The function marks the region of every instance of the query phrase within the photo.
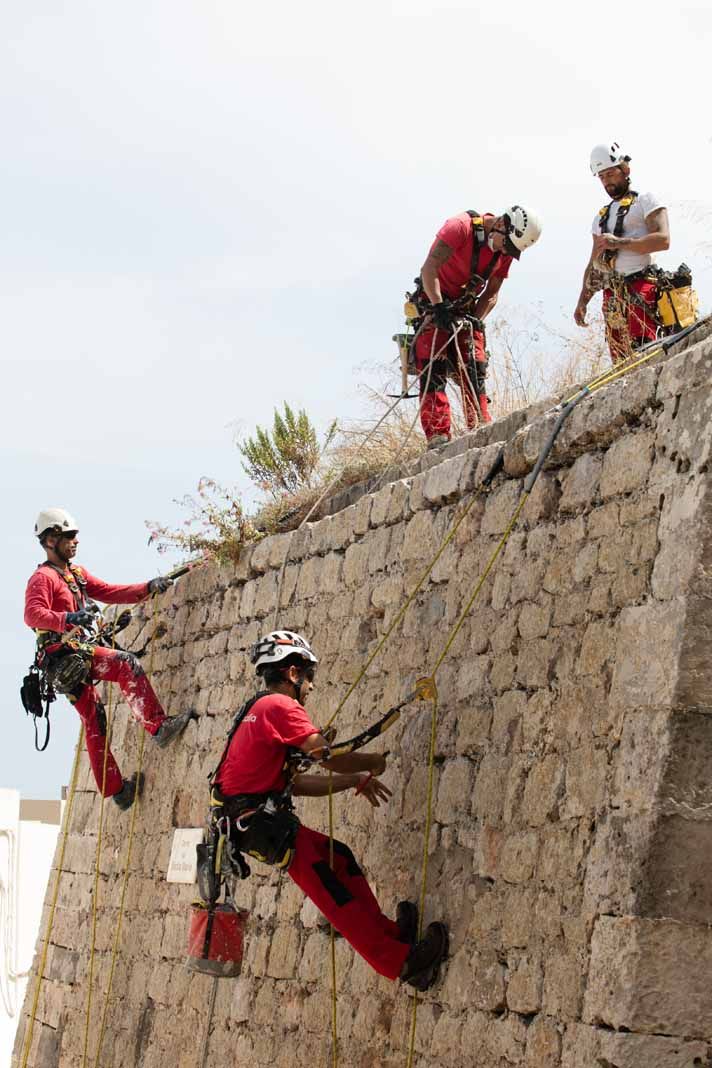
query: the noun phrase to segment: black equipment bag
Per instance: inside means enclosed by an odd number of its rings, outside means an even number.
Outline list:
[[[34,663],[24,678],[20,690],[20,696],[25,712],[33,717],[35,737],[35,748],[38,752],[42,752],[47,748],[50,737],[50,726],[49,711],[51,703],[55,700],[55,693],[45,674]],[[45,719],[45,738],[43,744],[39,746],[38,720]]]

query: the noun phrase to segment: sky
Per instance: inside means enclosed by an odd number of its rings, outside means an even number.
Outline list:
[[[532,206],[543,219],[543,238],[513,267],[496,312],[516,321],[536,306],[552,326],[570,328],[595,213],[606,199],[587,167],[592,144],[617,139],[632,157],[634,188],[654,190],[669,204],[673,247],[659,262],[692,265],[704,309],[712,307],[712,127],[707,111],[712,12],[700,3],[628,5],[498,4],[404,2],[234,4],[212,0],[127,0],[122,4],[0,1],[0,131],[5,157],[0,175],[0,348],[3,370],[0,428],[6,573],[1,593],[0,695],[10,729],[0,762],[0,784],[32,797],[54,797],[68,777],[79,717],[60,697],[49,751],[36,755],[17,691],[33,655],[33,638],[21,619],[25,583],[41,558],[31,531],[39,508],[61,504],[77,516],[81,527],[80,562],[108,581],[146,580],[170,565],[147,544],[146,520],[180,521],[179,500],[207,475],[250,493],[234,439],[268,423],[277,404],[304,407],[319,426],[364,415],[364,387],[396,353],[391,337],[401,327],[402,300],[444,218],[468,208],[499,213],[511,202]]]

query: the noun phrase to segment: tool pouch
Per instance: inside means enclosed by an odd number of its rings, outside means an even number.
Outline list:
[[[208,840],[196,846],[197,864],[197,880],[200,897],[209,905],[214,905],[220,895],[221,877],[217,861],[218,833],[211,830],[208,834]]]
[[[286,808],[271,808],[268,803],[259,807],[253,814],[241,821],[244,829],[237,828],[233,832],[235,845],[240,852],[245,853],[264,863],[286,870],[291,862],[294,852],[294,845],[299,824],[298,818]]]
[[[35,736],[35,749],[39,752],[43,752],[49,743],[50,735],[49,707],[56,697],[49,679],[43,677],[41,672],[37,666],[33,664],[24,678],[20,690],[20,696],[25,712],[33,717],[33,721]],[[45,719],[45,736],[43,744],[39,745],[39,735],[38,724],[41,719]]]
[[[26,713],[36,717],[42,717],[44,713],[42,692],[41,685],[41,678],[39,670],[35,665],[32,665],[23,680],[20,691],[21,700]]]
[[[54,690],[58,693],[70,696],[74,696],[79,688],[88,682],[92,660],[91,652],[70,650],[60,650],[48,656],[46,669],[49,680]]]
[[[682,329],[693,324],[697,320],[698,297],[696,292],[690,285],[663,292],[657,301],[657,314],[663,326]]]

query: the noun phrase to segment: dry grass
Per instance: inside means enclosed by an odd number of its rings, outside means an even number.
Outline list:
[[[313,486],[299,488],[296,492],[264,500],[253,517],[246,514],[238,492],[218,485],[208,478],[200,481],[197,497],[186,496],[181,503],[189,515],[177,530],[150,522],[151,538],[161,552],[171,549],[190,555],[206,551],[221,559],[236,560],[242,547],[272,532],[296,529],[324,496],[330,496],[354,484],[372,480],[374,489],[391,475],[422,455],[426,445],[419,424],[417,401],[399,403],[377,430],[372,429],[393,403],[392,394],[400,391],[400,373],[391,366],[377,369],[380,380],[376,386],[365,387],[367,416],[340,427],[329,450],[324,454]],[[571,336],[552,327],[533,314],[519,327],[503,319],[495,320],[488,329],[488,345],[492,354],[488,383],[493,413],[497,419],[543,398],[560,395],[573,386],[592,379],[610,365],[601,321],[592,320],[591,329]],[[450,387],[454,438],[465,431],[458,389]],[[552,360],[552,349],[559,351]]]

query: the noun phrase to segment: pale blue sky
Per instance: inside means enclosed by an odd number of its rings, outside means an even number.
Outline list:
[[[34,645],[21,619],[24,584],[39,556],[31,534],[35,513],[43,505],[64,504],[82,525],[81,562],[109,581],[139,581],[166,566],[146,544],[145,519],[177,517],[173,499],[191,491],[202,474],[244,483],[233,441],[235,427],[247,432],[284,400],[306,408],[319,423],[360,414],[364,367],[395,357],[390,335],[399,327],[402,298],[442,220],[467,207],[498,212],[513,200],[533,205],[545,219],[543,240],[514,267],[499,310],[515,318],[540,300],[550,321],[561,325],[573,307],[588,249],[591,217],[605,198],[587,170],[591,144],[617,138],[633,156],[634,184],[670,199],[674,247],[664,263],[692,263],[706,308],[712,303],[710,176],[711,132],[706,115],[711,18],[701,5],[646,4],[621,16],[598,5],[502,4],[391,2],[238,5],[226,2],[10,3],[0,1],[0,124],[4,161],[0,174],[3,397],[1,428],[7,573],[1,596],[0,694],[10,728],[0,773],[0,785],[18,787],[27,796],[54,796],[67,777],[77,715],[59,700],[50,751],[36,757],[16,692]]]

